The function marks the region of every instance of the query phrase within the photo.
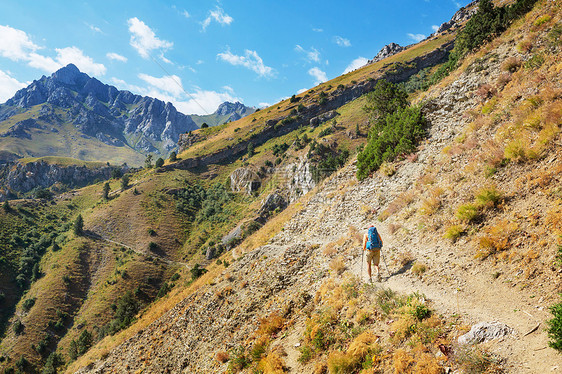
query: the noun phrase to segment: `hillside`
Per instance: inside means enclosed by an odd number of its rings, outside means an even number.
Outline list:
[[[0,369],[34,372],[121,372],[406,373],[489,372],[534,373],[557,372],[562,356],[549,346],[545,329],[560,290],[560,198],[562,91],[560,85],[561,5],[545,0],[494,39],[460,58],[454,69],[434,80],[456,55],[453,45],[467,19],[391,56],[234,122],[192,132],[179,138],[182,152],[162,165],[111,179],[104,196],[103,182],[45,199],[11,201],[0,210],[2,299],[5,332],[0,345]],[[399,83],[408,93],[407,100],[426,117],[425,131],[412,150],[357,178],[365,151],[384,132],[372,135],[378,120],[365,111],[383,81]],[[361,237],[368,224],[376,223],[384,242],[381,283],[368,283],[360,247]],[[500,339],[464,345],[457,340],[478,322],[501,322]]]

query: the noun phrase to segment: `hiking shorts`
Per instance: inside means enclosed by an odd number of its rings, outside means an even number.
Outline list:
[[[375,249],[367,250],[367,261],[368,263],[372,261],[372,263],[376,266],[378,266],[380,261],[380,248],[373,248]]]

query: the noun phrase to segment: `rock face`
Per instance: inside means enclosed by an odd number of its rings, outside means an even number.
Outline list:
[[[18,113],[29,111],[32,106],[42,105],[38,119],[56,128],[64,123],[70,122],[84,135],[95,138],[109,145],[118,146],[128,145],[142,153],[152,152],[162,154],[166,154],[177,146],[180,134],[198,128],[189,116],[179,113],[171,103],[165,103],[157,99],[135,95],[128,91],[121,91],[81,72],[71,63],[51,75],[32,82],[29,86],[20,90],[4,104],[0,106],[0,119],[5,120]],[[0,136],[9,137],[30,138],[28,131],[31,126],[38,126],[31,118],[17,123]],[[64,112],[63,117],[55,115],[55,110]]]
[[[252,170],[248,168],[237,168],[230,176],[230,180],[231,188],[233,192],[243,192],[249,194],[258,189],[261,185],[261,180],[257,174]]]
[[[83,166],[62,166],[48,163],[44,161],[39,162],[21,163],[19,162],[9,163],[0,168],[0,185],[4,187],[8,190],[0,200],[9,197],[10,191],[25,193],[37,188],[48,188],[57,183],[61,183],[71,188],[84,186],[91,183],[97,179],[102,180],[109,180],[115,167],[106,166],[99,168],[90,168]],[[124,165],[118,168],[123,173],[129,170],[128,166]]]
[[[370,64],[380,61],[386,58],[396,54],[400,52],[406,48],[399,45],[395,43],[390,43],[382,48],[379,52],[373,59],[368,62]]]

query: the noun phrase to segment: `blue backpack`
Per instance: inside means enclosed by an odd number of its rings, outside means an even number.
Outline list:
[[[368,230],[368,240],[366,246],[367,249],[371,250],[376,248],[380,248],[382,247],[382,243],[380,239],[376,228],[371,226]]]

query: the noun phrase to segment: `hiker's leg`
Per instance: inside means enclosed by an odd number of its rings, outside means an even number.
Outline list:
[[[369,258],[368,257],[367,264],[368,264],[367,269],[369,277],[370,280],[371,278],[371,262]]]
[[[376,275],[378,280],[382,279],[381,278],[380,273],[379,263],[380,265],[380,249],[378,250],[374,250],[373,253],[373,263],[375,267],[377,272]]]

